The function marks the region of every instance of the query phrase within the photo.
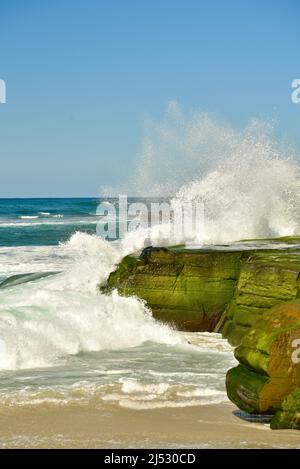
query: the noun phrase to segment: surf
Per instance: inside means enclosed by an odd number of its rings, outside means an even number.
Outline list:
[[[103,350],[114,350],[130,347],[135,347],[147,341],[175,344],[181,342],[177,333],[167,326],[156,322],[143,302],[137,298],[123,297],[114,292],[110,295],[102,295],[99,290],[99,286],[120,259],[122,253],[113,246],[97,237],[78,232],[72,236],[69,242],[62,246],[72,259],[71,265],[65,272],[40,279],[38,274],[21,276],[5,281],[2,285],[0,300],[1,304],[0,327],[0,369],[12,370],[50,366],[54,366],[61,358],[79,353]]]
[[[276,136],[273,126],[269,122],[253,119],[243,129],[237,129],[215,117],[200,111],[183,112],[176,101],[170,101],[162,118],[157,120],[148,118],[145,124],[145,135],[132,180],[122,189],[124,193],[131,193],[145,197],[163,196],[171,199],[171,204],[203,203],[205,216],[203,233],[195,232],[193,236],[195,242],[204,243],[215,243],[230,242],[245,239],[297,235],[300,231],[300,179],[299,154],[285,141]],[[160,237],[164,243],[166,228],[161,227],[152,229],[152,242],[158,245]],[[181,242],[187,241],[183,236]]]

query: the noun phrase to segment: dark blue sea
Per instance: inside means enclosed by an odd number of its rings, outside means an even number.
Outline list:
[[[96,216],[96,210],[100,200],[96,198],[45,198],[40,199],[0,199],[0,246],[45,246],[56,245],[60,242],[64,242],[68,240],[72,234],[78,231],[94,234],[96,231],[96,225],[100,218]]]

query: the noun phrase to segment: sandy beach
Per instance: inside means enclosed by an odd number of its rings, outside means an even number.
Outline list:
[[[109,405],[99,409],[87,407],[64,407],[60,408],[42,407],[14,409],[1,410],[0,447],[3,448],[151,448],[285,448],[300,448],[300,432],[288,430],[272,431],[267,424],[250,423],[240,419],[233,414],[235,407],[229,403],[223,404],[181,408],[167,408],[138,411]]]

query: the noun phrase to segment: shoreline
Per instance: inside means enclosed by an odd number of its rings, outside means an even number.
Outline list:
[[[1,419],[0,438],[0,448],[120,448],[229,448],[300,448],[300,433],[296,430],[271,430],[268,424],[248,422],[236,417],[233,413],[237,408],[229,402],[225,403],[193,407],[152,409],[146,410],[134,410],[111,405],[103,405],[100,409],[88,406],[71,406],[59,407],[43,406],[1,409],[0,414]]]
[[[51,392],[47,403],[43,398],[44,390],[40,390],[41,376],[33,377],[28,370],[30,381],[26,380],[27,376],[21,376],[21,391],[14,403],[0,405],[0,448],[171,448],[300,448],[300,433],[296,430],[271,430],[268,424],[245,421],[232,414],[237,408],[228,401],[217,404],[141,409],[126,408],[106,400],[94,402],[89,395],[86,401],[55,403]],[[179,318],[188,312],[191,316],[183,329],[188,331],[199,320],[207,333],[221,328],[215,326],[216,314],[222,314],[217,323],[224,319],[239,332],[248,329],[256,319],[259,304],[271,311],[272,303],[277,303],[280,293],[289,299],[298,294],[298,278],[300,266],[297,246],[291,250],[269,250],[249,253],[187,250],[180,247],[148,249],[146,259],[132,255],[126,256],[110,276],[118,287],[124,283],[124,296],[147,298],[138,294],[141,285],[154,303],[150,305],[152,312],[156,305],[165,305],[161,310],[161,316],[175,314]],[[85,287],[82,304],[72,276],[66,296],[61,294],[61,283],[59,279],[54,289],[44,286],[42,303],[36,300],[36,284],[30,282],[19,289],[14,300],[15,291],[6,290],[9,308],[16,303],[16,313],[20,305],[29,303],[33,311],[43,310],[45,297],[50,318],[54,319],[54,324],[60,324],[61,316],[58,312],[66,307],[67,328],[61,327],[60,331],[64,337],[70,333],[70,324],[75,325],[71,335],[71,345],[77,344],[78,334],[81,340],[94,339],[94,329],[98,340],[104,330],[103,341],[113,338],[121,331],[115,325],[125,318],[118,344],[121,351],[120,363],[131,363],[130,372],[141,369],[134,362],[143,363],[142,370],[148,371],[149,350],[145,349],[140,356],[129,357],[120,346],[120,338],[125,337],[125,349],[136,340],[136,331],[142,329],[142,343],[157,335],[157,329],[149,334],[145,328],[143,310],[130,302],[126,311],[130,313],[131,327],[127,328],[128,317],[124,312],[124,304],[129,300],[120,295],[117,306],[108,295],[104,304],[89,296],[90,284]],[[181,373],[186,372],[189,365],[193,371],[200,368],[204,375],[213,368],[215,373],[228,369],[228,360],[214,368],[215,356],[209,354],[214,348],[208,346],[208,356],[182,361],[184,368]],[[31,349],[47,356],[49,348],[40,347],[42,337],[57,343],[56,333],[49,337],[49,329],[33,315],[33,319],[37,321],[39,342],[35,342],[35,333],[31,337]],[[178,373],[178,361],[171,360],[167,352],[163,363],[161,351],[150,349],[150,357],[164,372],[168,364],[170,373]],[[102,246],[96,246],[99,257],[95,256],[95,245],[91,243],[91,262],[87,262],[87,273],[83,276],[81,259],[79,255],[80,274],[88,280],[91,268],[99,273],[96,268],[103,265]],[[22,405],[22,394],[30,385],[31,381],[40,395]],[[252,292],[251,305],[235,301],[237,292],[244,298],[244,285],[246,293]],[[98,377],[102,357],[90,356],[97,361],[97,366],[87,361],[90,371]],[[64,372],[53,369],[54,381],[49,381],[50,387],[60,382]],[[75,367],[79,382],[89,378],[84,369]],[[80,235],[80,248],[89,246],[87,237]],[[120,365],[112,360],[112,372],[116,371],[119,380]],[[224,316],[228,304],[232,306],[234,315]],[[171,386],[185,385],[185,380],[173,380]],[[86,330],[83,337],[81,326],[84,317]],[[67,378],[75,372],[71,365],[71,371],[67,369]],[[127,291],[127,278],[133,291]],[[149,392],[146,384],[142,389],[143,393]],[[213,320],[206,321],[209,311]],[[69,341],[64,351],[68,355]],[[274,271],[276,275],[276,284],[274,289]],[[21,356],[27,364],[27,355]],[[28,340],[27,329],[23,335]],[[110,371],[109,359],[106,368]],[[13,276],[6,284],[14,281]],[[20,356],[16,353],[15,358],[20,360]],[[26,280],[22,273],[21,279]]]

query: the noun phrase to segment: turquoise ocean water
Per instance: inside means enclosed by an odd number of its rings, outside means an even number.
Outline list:
[[[0,246],[41,246],[56,245],[60,242],[67,241],[74,232],[78,230],[92,234],[95,233],[95,229],[98,218],[95,215],[99,200],[95,198],[84,198],[79,199],[0,199]]]
[[[226,370],[235,363],[229,345],[216,334],[183,334],[155,321],[143,303],[135,298],[122,298],[115,291],[111,296],[101,295],[98,288],[123,255],[118,242],[109,243],[96,236],[97,210],[98,199],[0,199],[0,281],[5,283],[0,284],[0,411],[5,408],[50,405],[54,406],[91,405],[100,408],[110,405],[139,409],[203,405],[227,400],[224,383]]]

